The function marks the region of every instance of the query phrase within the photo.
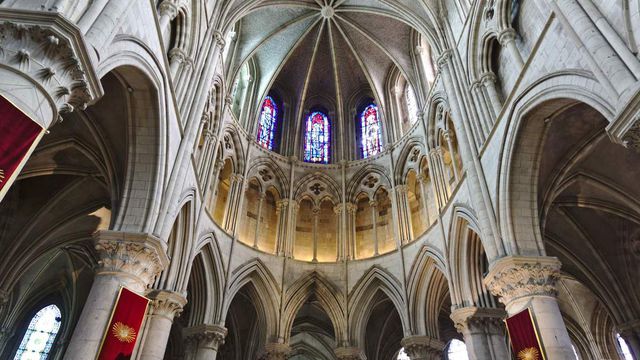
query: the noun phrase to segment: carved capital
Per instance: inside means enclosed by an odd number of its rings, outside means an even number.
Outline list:
[[[197,343],[199,347],[210,348],[216,351],[224,344],[228,331],[223,325],[212,325],[204,324],[183,329],[183,337],[187,343],[188,342]]]
[[[447,66],[450,60],[452,55],[452,51],[449,49],[445,49],[440,55],[437,59],[438,69],[442,69]]]
[[[488,71],[490,72],[486,72],[481,75],[481,80],[484,86],[492,86],[496,84],[497,79],[496,75],[492,72]]]
[[[0,85],[0,93],[7,97],[23,111],[42,126],[48,129],[58,118],[58,114],[86,108],[88,104],[102,95],[102,90],[98,77],[93,68],[80,30],[58,13],[24,11],[13,9],[0,9],[0,66],[12,71],[2,70],[3,81]],[[19,96],[13,91],[26,86],[34,89],[28,96],[21,92]]]
[[[260,358],[262,360],[285,360],[289,357],[291,350],[288,344],[278,343],[267,343],[262,354]]]
[[[413,336],[409,336],[402,339],[401,344],[408,356],[413,360],[432,360],[440,359],[445,345],[442,341],[426,336],[419,336],[415,335]]]
[[[402,185],[397,185],[395,186],[396,192],[400,195],[404,195],[408,193],[408,186],[404,184],[400,184]]]
[[[149,234],[120,232],[104,230],[101,230],[94,233],[94,243],[100,259],[98,273],[106,274],[113,273],[121,273],[132,277],[136,280],[140,282],[143,287],[148,287],[168,264],[168,260],[163,243],[157,238]]]
[[[450,317],[459,333],[469,332],[474,333],[479,332],[487,334],[503,334],[503,320],[508,315],[503,309],[492,308],[465,307],[453,310]]]
[[[366,356],[363,351],[359,348],[355,347],[340,347],[336,348],[334,352],[338,360],[366,360]]]
[[[631,127],[626,131],[622,137],[623,145],[628,148],[635,150],[636,152],[640,152],[640,118],[637,118]]]
[[[516,31],[512,28],[507,28],[502,31],[498,36],[498,40],[501,45],[504,46],[516,40],[517,35]]]
[[[182,63],[186,61],[187,56],[183,49],[178,48],[174,48],[169,51],[168,55],[170,63]]]
[[[216,44],[220,49],[224,49],[226,42],[223,34],[219,31],[215,31],[214,34]]]
[[[508,306],[514,300],[525,297],[536,296],[548,296],[557,297],[557,291],[556,284],[560,277],[560,271],[561,263],[556,257],[533,257],[509,256],[498,260],[491,268],[484,281],[488,289],[496,296],[498,296],[501,302]]]
[[[160,3],[160,4],[158,8],[158,12],[161,17],[165,16],[172,20],[177,16],[178,12],[178,7],[175,2],[175,0],[165,0]]]
[[[188,300],[181,294],[173,291],[161,290],[153,290],[147,295],[151,299],[152,313],[154,315],[163,316],[171,320],[175,317],[179,317]]]

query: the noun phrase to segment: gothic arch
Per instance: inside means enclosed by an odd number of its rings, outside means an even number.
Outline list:
[[[373,199],[378,190],[381,188],[391,189],[391,180],[387,174],[387,170],[377,165],[368,165],[363,167],[353,176],[347,186],[347,201],[355,202],[359,195],[363,192],[367,194],[370,199]]]
[[[398,280],[390,273],[378,266],[373,266],[366,274],[361,277],[350,292],[348,297],[349,309],[351,309],[348,320],[350,324],[349,333],[349,339],[357,345],[363,345],[366,334],[366,327],[369,314],[372,309],[374,297],[378,292],[382,292],[393,304],[400,317],[403,329],[405,333],[409,333],[410,329],[409,318],[406,311],[406,304],[402,287]]]

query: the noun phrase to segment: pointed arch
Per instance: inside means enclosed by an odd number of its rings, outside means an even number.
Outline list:
[[[358,345],[363,345],[365,337],[367,321],[370,313],[374,304],[373,300],[378,292],[382,292],[393,304],[400,317],[404,333],[409,333],[410,329],[410,325],[406,310],[406,305],[401,284],[394,276],[382,268],[374,265],[356,284],[349,294],[349,307],[352,311],[349,315],[348,320],[350,324],[349,335],[349,340]]]

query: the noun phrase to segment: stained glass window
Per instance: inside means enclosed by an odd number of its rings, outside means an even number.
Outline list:
[[[308,162],[323,163],[329,163],[330,137],[330,126],[328,117],[324,113],[316,111],[310,114],[306,122],[305,144],[304,151],[304,160]]]
[[[61,325],[61,313],[59,309],[56,305],[49,305],[39,310],[31,320],[14,358],[14,360],[45,360],[48,356],[54,341]]]
[[[371,104],[365,108],[361,114],[361,138],[362,154],[363,158],[375,155],[382,150],[382,132],[377,105]]]
[[[259,125],[257,138],[257,142],[266,149],[273,150],[273,143],[276,126],[278,109],[273,97],[267,96],[262,104],[262,108],[259,120]]]
[[[415,94],[411,86],[407,85],[405,93],[405,100],[407,108],[408,114],[408,118],[411,125],[417,120],[417,115],[418,109]]]

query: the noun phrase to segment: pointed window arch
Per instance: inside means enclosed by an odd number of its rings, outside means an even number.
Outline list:
[[[274,150],[274,139],[277,126],[278,111],[278,107],[275,101],[271,96],[267,96],[263,102],[259,121],[259,125],[257,137],[257,141],[260,145],[269,150]]]
[[[369,104],[362,112],[360,117],[361,129],[361,135],[362,157],[365,158],[375,155],[382,151],[382,128],[380,122],[378,107],[374,104]]]
[[[304,150],[304,161],[318,163],[329,163],[330,155],[330,124],[327,115],[319,111],[315,111],[309,115],[306,121],[305,143]]]
[[[13,360],[43,359],[47,359],[51,350],[54,341],[61,326],[62,322],[61,314],[60,310],[57,306],[52,304],[45,307],[38,311],[32,318],[22,339],[19,347]]]

